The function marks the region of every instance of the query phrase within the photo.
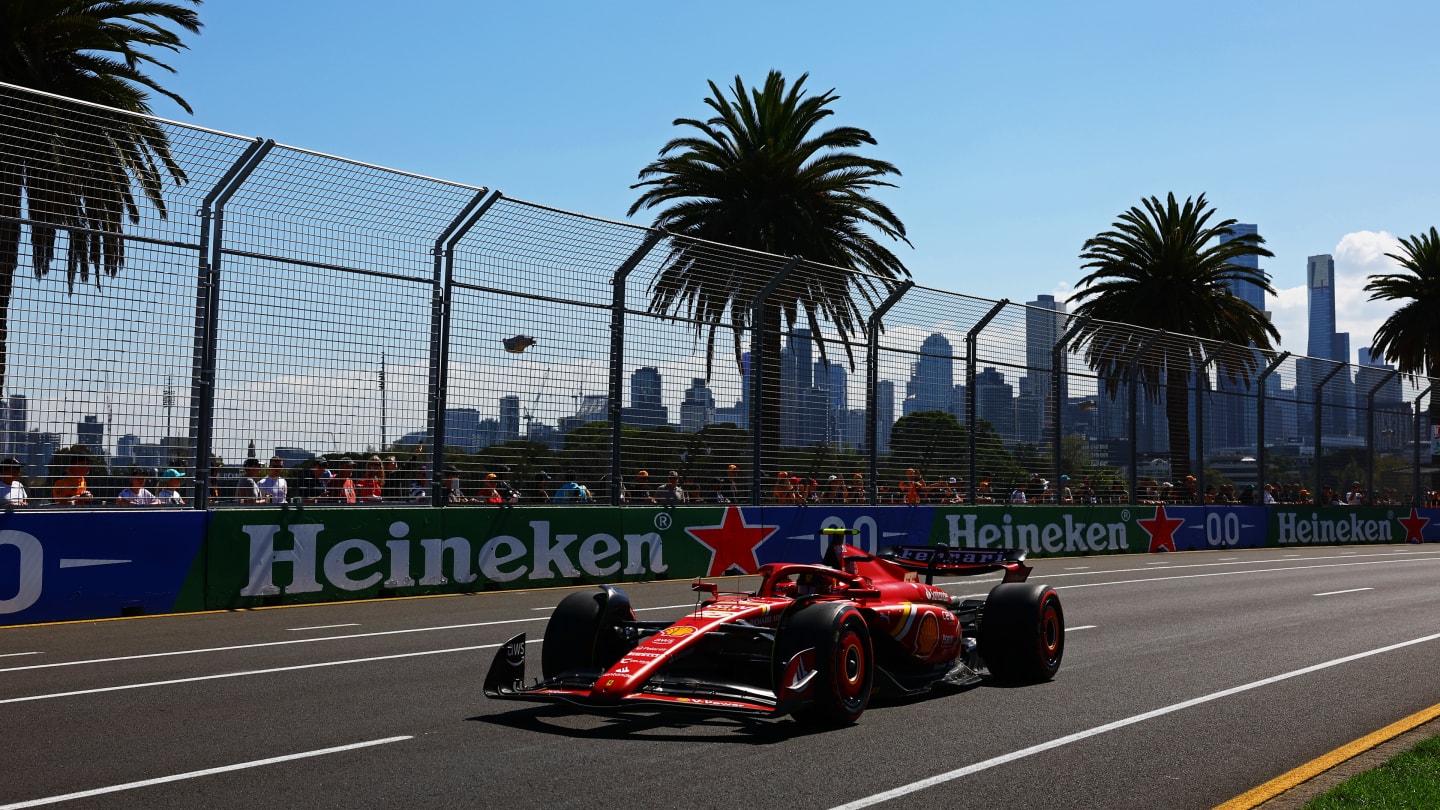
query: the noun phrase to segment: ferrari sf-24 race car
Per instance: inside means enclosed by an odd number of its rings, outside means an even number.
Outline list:
[[[681,709],[713,713],[770,717],[792,715],[801,722],[830,725],[854,722],[877,693],[909,697],[942,684],[969,685],[987,677],[1010,683],[1040,682],[1056,675],[1064,649],[1064,617],[1058,594],[1048,586],[1025,582],[1030,572],[1022,552],[956,549],[944,546],[901,546],[877,555],[839,543],[827,550],[823,564],[767,564],[760,569],[761,582],[754,593],[725,592],[716,583],[697,581],[691,587],[702,595],[693,611],[674,623],[638,621],[623,590],[608,585],[567,596],[554,611],[543,636],[540,681],[525,684],[526,635],[514,636],[498,650],[483,685],[489,698],[570,703],[598,711]],[[1005,574],[982,601],[955,597],[933,584],[934,575],[976,575],[998,571]]]

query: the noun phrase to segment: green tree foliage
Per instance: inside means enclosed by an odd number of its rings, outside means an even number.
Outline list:
[[[761,88],[747,88],[738,75],[728,95],[712,81],[705,103],[714,113],[709,119],[678,118],[672,123],[691,132],[664,144],[657,159],[641,169],[635,188],[644,190],[627,213],[658,209],[653,225],[676,235],[651,290],[650,312],[688,318],[706,347],[707,378],[713,366],[717,336],[728,335],[738,368],[741,364],[743,333],[751,327],[749,305],[769,277],[715,262],[715,250],[697,239],[804,259],[774,296],[764,316],[764,367],[759,370],[757,393],[766,404],[777,404],[782,324],[806,323],[826,359],[825,321],[849,354],[852,336],[862,331],[867,311],[909,272],[896,256],[870,234],[874,231],[907,244],[903,222],[870,193],[900,173],[892,164],[850,151],[877,142],[867,130],[846,126],[815,131],[834,112],[830,105],[839,98],[833,91],[808,95],[803,74],[792,86],[778,71],[770,72]],[[766,447],[779,446],[779,407],[766,407],[759,427]]]
[[[19,258],[22,218],[30,220],[31,265],[37,277],[48,274],[56,254],[57,233],[66,230],[69,242],[64,259],[69,286],[118,273],[125,261],[124,219],[138,223],[140,214],[133,190],[137,188],[162,217],[167,213],[162,192],[165,176],[177,184],[187,181],[184,171],[172,158],[167,134],[154,122],[91,107],[78,114],[74,105],[0,87],[0,102],[8,111],[0,120],[0,331],[0,389],[5,379],[9,305]],[[191,3],[60,0],[9,0],[0,4],[0,81],[134,113],[150,113],[148,90],[158,92],[191,112],[184,99],[158,85],[144,70],[147,66],[174,71],[152,55],[155,50],[177,51],[186,47],[172,27],[197,34],[201,24]]]
[[[1385,254],[1400,264],[1401,272],[1371,275],[1364,289],[1371,294],[1369,299],[1401,302],[1399,307],[1377,330],[1372,343],[1372,351],[1380,353],[1402,373],[1440,378],[1440,234],[1433,226],[1428,232],[1402,239],[1400,254]],[[1428,405],[1430,424],[1440,426],[1440,399],[1433,390]],[[1432,465],[1440,460],[1432,456]]]
[[[1124,389],[1127,366],[1139,352],[1149,335],[1130,327],[1164,330],[1170,334],[1153,344],[1139,368],[1138,383],[1151,401],[1165,401],[1172,472],[1178,480],[1191,472],[1188,388],[1216,346],[1200,343],[1195,337],[1234,345],[1220,350],[1213,367],[1233,382],[1249,384],[1262,359],[1246,345],[1268,352],[1279,334],[1260,310],[1230,293],[1229,283],[1248,280],[1270,294],[1276,293],[1261,272],[1232,263],[1246,256],[1271,256],[1259,235],[1233,235],[1234,218],[1211,224],[1215,212],[1203,194],[1179,204],[1172,192],[1164,203],[1152,196],[1119,215],[1112,228],[1086,241],[1080,256],[1088,273],[1077,285],[1075,316],[1093,319],[1080,330],[1075,343],[1115,396]]]

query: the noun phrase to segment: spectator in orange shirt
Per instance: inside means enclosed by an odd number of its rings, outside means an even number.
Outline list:
[[[777,474],[777,481],[773,490],[774,501],[779,504],[788,504],[793,502],[794,493],[794,489],[791,477],[788,472],[782,471]]]
[[[921,503],[921,493],[925,486],[923,479],[921,479],[917,470],[909,467],[906,471],[906,478],[898,484],[902,496],[903,504],[914,505]]]
[[[78,453],[66,459],[65,476],[57,479],[52,487],[52,496],[55,503],[61,505],[79,506],[92,504],[95,498],[88,489],[85,476],[89,474],[91,468],[89,458]]]
[[[372,455],[367,461],[362,475],[355,483],[355,494],[358,501],[363,502],[382,502],[382,487],[384,476],[383,462],[378,455]]]

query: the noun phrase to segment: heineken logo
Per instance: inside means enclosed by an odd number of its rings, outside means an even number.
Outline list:
[[[1126,522],[1082,522],[1069,513],[1057,515],[1057,520],[1045,522],[1029,522],[1015,517],[1007,511],[998,522],[980,523],[977,513],[947,514],[949,544],[960,548],[981,549],[1018,549],[1036,553],[1075,554],[1129,549]]]
[[[552,534],[549,520],[529,521],[529,532],[521,536],[411,538],[408,524],[398,521],[389,525],[389,538],[338,538],[326,533],[325,523],[281,524],[248,524],[241,527],[249,542],[249,567],[247,583],[239,595],[247,597],[321,592],[329,588],[356,592],[380,585],[389,588],[481,583],[540,582],[584,577],[603,578],[622,574],[632,576],[664,573],[668,568],[663,559],[661,536],[654,532],[621,535],[564,533]]]

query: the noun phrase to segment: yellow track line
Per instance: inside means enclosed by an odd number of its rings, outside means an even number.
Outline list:
[[[1214,810],[1250,810],[1313,778],[1330,769],[1402,734],[1440,717],[1440,704],[1436,704],[1332,751],[1218,806]]]

